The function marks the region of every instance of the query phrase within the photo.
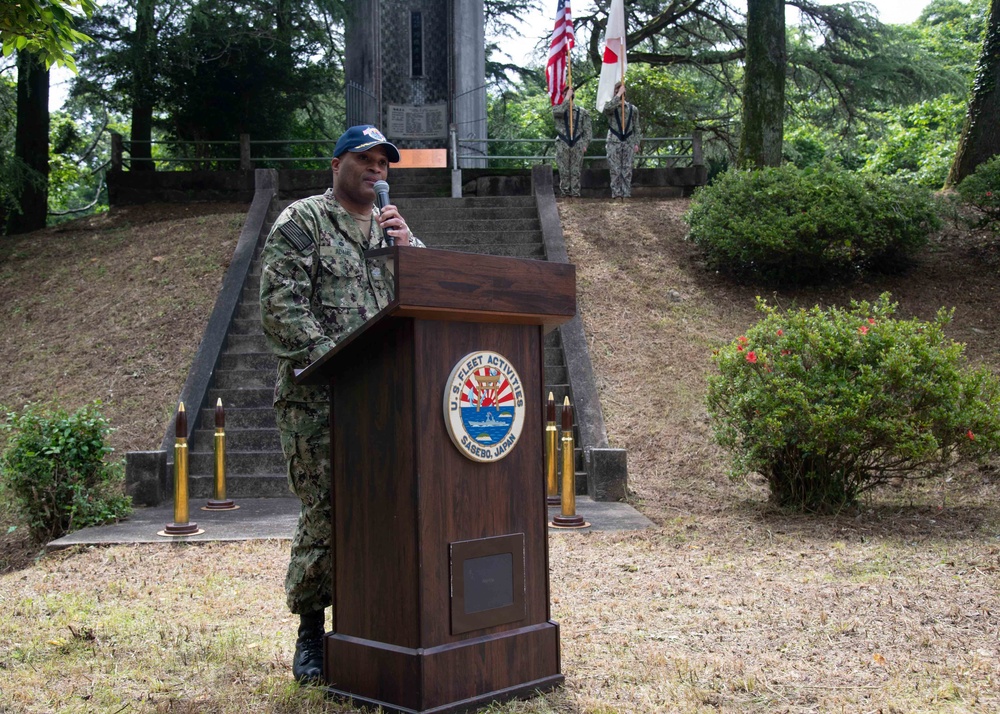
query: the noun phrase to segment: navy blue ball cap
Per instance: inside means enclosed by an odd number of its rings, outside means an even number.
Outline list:
[[[400,155],[398,150],[374,125],[359,125],[351,127],[341,135],[336,144],[333,156],[335,158],[348,151],[353,152],[361,152],[380,145],[386,147],[388,159],[392,164],[400,161]]]

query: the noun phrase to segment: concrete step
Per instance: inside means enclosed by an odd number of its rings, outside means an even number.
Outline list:
[[[240,294],[240,304],[256,305],[259,313],[259,301],[260,279],[260,272],[255,275],[248,275],[245,281]]]
[[[405,185],[393,184],[391,199],[395,202],[402,198],[418,198],[422,199],[426,197],[446,197],[451,195],[451,188],[450,181],[446,184],[437,183],[411,186]]]
[[[264,475],[278,473],[285,473],[286,463],[283,454],[279,451],[252,451],[244,452],[227,449],[226,458],[226,473],[234,475]],[[191,452],[189,456],[189,473],[199,475],[214,475],[214,452]]]
[[[229,334],[226,339],[225,352],[229,354],[262,353],[270,352],[270,348],[263,334],[255,335],[247,335]]]
[[[421,239],[430,247],[434,248],[443,245],[476,245],[491,249],[511,245],[529,244],[543,246],[543,237],[540,230],[518,231],[496,230],[485,232],[470,232],[459,230],[425,234]]]
[[[226,451],[281,451],[281,446],[279,433],[276,427],[268,428],[249,429],[231,428],[227,425],[225,432]],[[214,441],[215,433],[214,429],[196,429],[193,434],[191,442],[191,453],[200,452],[214,452]]]
[[[278,473],[246,475],[226,473],[226,497],[238,502],[239,498],[279,498],[294,497],[288,486],[287,474],[284,470]],[[190,475],[189,480],[189,492],[191,500],[191,520],[198,522],[198,514],[202,504],[192,502],[206,500],[214,497],[214,475]]]
[[[434,198],[430,197],[417,200],[411,199],[393,201],[402,212],[404,208],[408,210],[412,209],[425,210],[436,209],[450,212],[461,211],[464,216],[467,210],[483,208],[519,208],[530,207],[534,209],[536,205],[534,197],[530,196],[494,196],[490,197]],[[390,188],[390,197],[392,193]]]
[[[562,365],[546,365],[544,368],[544,380],[546,385],[555,384],[566,384],[568,380],[568,368]]]
[[[232,370],[269,370],[272,376],[276,376],[277,364],[277,357],[268,350],[255,352],[233,353],[222,352],[216,372],[222,372]]]
[[[272,390],[276,381],[275,371],[271,369],[263,369],[259,370],[217,370],[214,376],[212,386],[217,389],[226,390],[246,389],[250,388]],[[223,407],[227,406],[224,400]]]
[[[234,315],[234,319],[256,320],[259,324],[260,320],[260,309],[258,300],[241,300]],[[251,274],[255,275],[259,282],[260,270],[258,265],[255,271],[251,270]]]
[[[232,408],[261,408],[270,407],[273,402],[273,386],[267,387],[227,389],[221,389],[213,385],[208,394],[209,404],[217,404],[217,399],[221,399],[224,409],[228,410]]]
[[[425,206],[404,209],[402,206],[398,206],[401,214],[405,217],[413,232],[417,235],[421,235],[422,228],[421,221],[425,220],[432,224],[452,216],[458,221],[492,221],[525,220],[538,219],[537,209],[534,205],[526,206],[485,206],[463,209],[455,207],[430,208]]]
[[[546,346],[544,349],[544,365],[547,369],[550,365],[555,366],[564,366],[565,362],[563,352],[561,347],[550,347]]]
[[[273,408],[270,404],[266,407],[242,408],[225,408],[225,420],[227,429],[254,429],[277,428]],[[200,410],[196,429],[214,430],[215,420],[215,408],[205,408]]]
[[[471,254],[502,256],[535,259],[545,259],[544,245],[538,244],[504,245],[490,246],[474,245],[449,245],[443,244],[432,247]]]
[[[466,218],[462,215],[451,218],[444,216],[438,216],[436,212],[433,217],[420,213],[420,231],[422,236],[444,232],[466,231],[472,233],[487,233],[501,228],[506,231],[540,231],[540,224],[536,216],[519,218],[510,218],[504,219],[502,226],[498,226],[497,221],[493,219]]]
[[[235,315],[230,324],[229,334],[238,334],[242,335],[253,334],[263,334],[263,330],[261,322],[259,316],[248,318],[242,318]]]

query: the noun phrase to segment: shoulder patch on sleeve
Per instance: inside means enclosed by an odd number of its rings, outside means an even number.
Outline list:
[[[279,227],[279,232],[294,246],[301,252],[305,252],[312,246],[313,240],[301,227],[292,220],[288,220]]]

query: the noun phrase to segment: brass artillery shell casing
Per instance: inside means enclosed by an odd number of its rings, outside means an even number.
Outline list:
[[[189,519],[188,502],[188,446],[185,439],[178,439],[175,445],[174,507],[174,522],[178,524],[187,523]]]
[[[218,429],[214,436],[214,498],[221,501],[226,499],[225,470],[225,435],[224,430]]]
[[[572,432],[563,431],[561,438],[562,462],[562,478],[561,511],[563,516],[575,516],[575,479],[574,456],[575,445]]]
[[[218,398],[215,412],[214,457],[214,469],[213,498],[201,509],[206,511],[233,510],[240,508],[234,502],[226,497],[225,469],[226,447],[225,424],[225,415],[221,398]]]
[[[575,484],[575,466],[574,461],[575,441],[573,436],[572,427],[573,418],[571,406],[567,395],[564,399],[562,410],[562,434],[561,438],[562,462],[562,478],[561,513],[552,518],[551,525],[558,528],[582,528],[591,525],[576,513]]]
[[[188,467],[187,420],[183,403],[180,403],[176,422],[175,456],[174,497],[174,524],[185,524],[189,521],[188,502],[188,480],[189,474]]]
[[[188,498],[188,480],[189,476],[188,465],[187,419],[183,401],[179,405],[176,419],[174,457],[174,522],[166,525],[163,531],[157,533],[162,536],[181,536],[194,535],[205,532],[198,528],[197,523],[189,523]]]
[[[558,430],[556,424],[554,395],[550,392],[548,396],[546,415],[545,446],[545,461],[547,492],[547,505],[559,505],[557,470],[557,460]]]

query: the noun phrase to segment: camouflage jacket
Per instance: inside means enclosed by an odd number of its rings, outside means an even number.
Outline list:
[[[622,120],[621,101],[613,98],[604,105],[603,114],[608,117],[609,127],[607,138],[608,143],[629,143],[637,147],[642,139],[638,108],[626,101],[625,106],[625,121],[623,126]]]
[[[553,114],[558,140],[571,147],[579,143],[585,151],[593,137],[591,117],[589,113],[577,104],[573,104],[573,130],[571,136],[569,122],[569,100],[567,99],[560,104],[553,107]]]
[[[335,199],[332,188],[323,193],[300,200],[287,207],[279,216],[267,237],[263,252],[260,291],[261,321],[269,345],[279,359],[274,399],[297,402],[327,402],[329,397],[326,385],[294,385],[293,370],[303,368],[330,350],[347,335],[388,305],[392,297],[392,287],[378,270],[373,270],[364,257],[364,251],[384,246],[384,240],[375,223],[368,236],[363,234],[354,220]],[[423,246],[414,237],[413,244]]]

